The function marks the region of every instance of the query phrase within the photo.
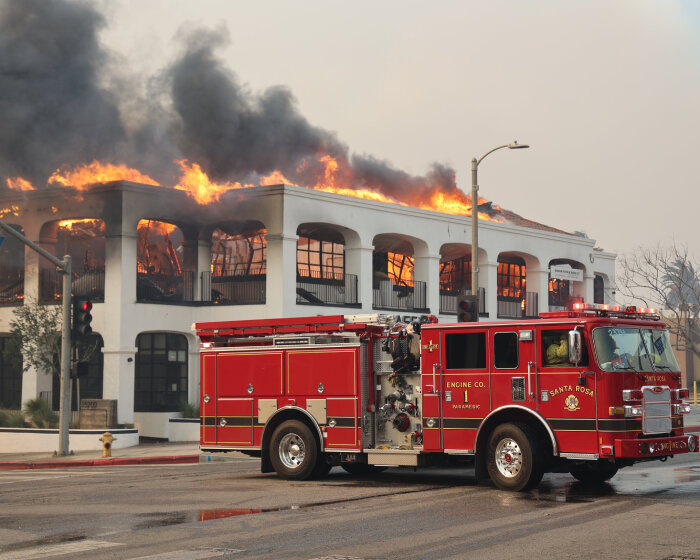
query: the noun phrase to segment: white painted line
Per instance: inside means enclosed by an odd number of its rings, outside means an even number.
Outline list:
[[[121,546],[121,543],[116,543],[104,541],[85,540],[58,544],[42,545],[21,550],[10,550],[6,552],[0,552],[0,559],[25,560],[38,560],[44,558],[55,556],[71,554],[76,554],[89,551],[116,546]]]

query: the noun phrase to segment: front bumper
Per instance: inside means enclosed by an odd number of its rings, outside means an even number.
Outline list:
[[[646,439],[614,439],[614,456],[620,458],[643,458],[658,457],[693,452],[698,452],[699,445],[700,441],[698,435],[688,434],[680,436],[662,437]]]

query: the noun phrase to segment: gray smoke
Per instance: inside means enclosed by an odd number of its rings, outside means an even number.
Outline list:
[[[328,154],[338,161],[337,185],[349,188],[371,188],[408,203],[427,197],[436,189],[458,193],[452,169],[436,164],[425,177],[415,177],[371,156],[350,155],[346,146],[333,133],[312,125],[299,113],[292,92],[278,85],[257,94],[245,87],[217,56],[216,49],[228,41],[226,29],[182,31],[177,39],[182,45],[179,57],[158,76],[150,78],[148,95],[140,94],[139,110],[133,110],[136,93],[147,89],[128,82],[99,44],[98,36],[106,21],[91,3],[62,0],[0,0],[0,114],[4,120],[0,132],[0,177],[23,176],[40,188],[58,166],[88,163],[94,159],[137,167],[165,185],[170,184],[177,175],[174,159],[185,158],[200,165],[216,181],[249,181],[277,169],[297,184],[311,186],[321,181],[325,167],[318,158]],[[119,87],[107,88],[107,83],[119,83]]]
[[[117,143],[123,139],[124,132],[113,95],[99,87],[100,70],[107,66],[107,56],[99,46],[98,33],[105,23],[103,17],[89,4],[50,0],[1,0],[0,5],[0,127],[0,173],[3,177],[22,176],[41,185],[59,165],[85,163],[112,153]]]

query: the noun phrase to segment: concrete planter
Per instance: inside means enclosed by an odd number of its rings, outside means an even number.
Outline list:
[[[174,442],[183,442],[200,441],[200,418],[171,418],[169,421],[169,441]]]
[[[0,428],[0,453],[20,453],[53,452],[59,448],[58,429],[12,428]],[[71,451],[102,451],[102,443],[98,440],[104,432],[109,431],[116,439],[112,445],[112,449],[132,447],[139,445],[139,434],[137,429],[95,429],[91,430],[71,429],[69,433],[69,447]]]

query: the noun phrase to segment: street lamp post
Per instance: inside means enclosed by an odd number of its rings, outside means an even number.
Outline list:
[[[497,150],[504,148],[517,149],[529,148],[528,144],[519,144],[515,140],[513,143],[502,145],[494,148],[485,153],[480,159],[473,158],[471,167],[472,173],[472,260],[471,289],[472,295],[477,297],[477,310],[480,306],[478,288],[478,274],[479,270],[478,261],[478,190],[479,190],[477,177],[479,164],[490,154]],[[478,319],[478,311],[476,316]]]

